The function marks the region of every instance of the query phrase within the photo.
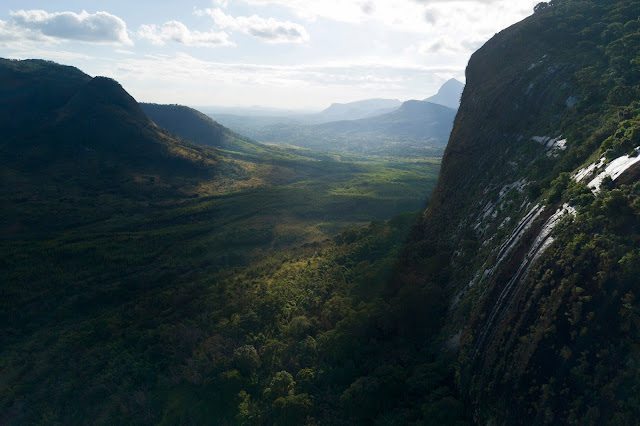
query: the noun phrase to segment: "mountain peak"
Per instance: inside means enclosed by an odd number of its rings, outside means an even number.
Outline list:
[[[34,124],[53,111],[64,106],[79,89],[92,78],[76,68],[42,60],[13,60],[0,58],[0,128],[5,130],[10,129],[32,128]]]
[[[454,78],[451,78],[441,86],[437,94],[425,99],[425,101],[447,106],[447,107],[456,109],[459,107],[461,95],[465,85],[461,82]]]

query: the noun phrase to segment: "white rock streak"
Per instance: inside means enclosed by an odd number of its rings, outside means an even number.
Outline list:
[[[535,136],[531,139],[541,144],[545,147],[546,151],[546,156],[552,156],[555,150],[561,150],[563,151],[567,149],[567,139],[562,139],[562,137],[553,138],[546,136]]]
[[[602,157],[599,162],[595,163],[593,163],[587,167],[579,170],[574,176],[574,180],[577,182],[580,182],[584,179],[592,174],[597,169],[603,166],[606,160],[606,158]]]
[[[640,155],[636,155],[635,157],[631,157],[628,155],[624,155],[624,156],[617,158],[608,164],[605,170],[599,174],[592,180],[588,184],[594,194],[597,194],[600,190],[602,182],[606,177],[610,177],[614,181],[633,165],[640,161]],[[635,148],[637,153],[639,148]]]
[[[478,339],[475,344],[474,359],[489,343],[493,339],[494,327],[498,325],[516,298],[520,284],[526,277],[530,268],[553,242],[554,238],[550,235],[562,218],[568,214],[575,215],[577,210],[565,203],[561,208],[556,211],[544,224],[528,251],[522,260],[517,271],[503,288],[481,331]],[[503,247],[511,247],[528,228],[524,224],[531,224],[544,209],[537,204],[518,225]],[[498,265],[510,248],[498,259]],[[518,228],[524,229],[519,232]]]
[[[536,204],[520,221],[507,239],[501,246],[498,253],[496,265],[500,264],[524,234],[531,226],[544,210],[545,206],[540,206],[540,204]]]
[[[546,221],[526,257],[525,256],[525,261],[530,260],[530,264],[534,263],[545,250],[553,243],[554,239],[550,234],[564,216],[568,214],[572,215],[576,215],[576,209],[566,203],[558,210]]]

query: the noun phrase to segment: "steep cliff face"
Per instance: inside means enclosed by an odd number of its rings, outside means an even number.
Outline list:
[[[443,164],[440,180],[424,218],[421,239],[438,242],[440,249],[452,252],[453,277],[446,285],[451,298],[445,332],[451,346],[458,350],[458,384],[480,422],[624,421],[639,417],[640,341],[636,328],[640,323],[635,298],[639,268],[640,184],[636,184],[640,125],[639,82],[640,2],[557,1],[522,22],[498,34],[472,57],[467,70],[467,83]]]

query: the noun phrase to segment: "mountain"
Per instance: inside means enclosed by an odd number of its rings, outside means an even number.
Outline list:
[[[220,121],[245,132],[251,137],[266,143],[285,144],[322,151],[404,157],[440,156],[443,151],[451,130],[456,110],[429,102],[417,101],[408,101],[388,112],[384,113],[366,118],[336,121],[318,124],[305,124],[298,122],[286,122],[270,119],[260,120],[256,118],[223,116],[216,116]],[[337,113],[343,106],[335,108],[332,113]]]
[[[44,115],[53,109],[61,107],[68,102],[74,91],[92,79],[75,68],[37,60],[22,61],[22,62],[0,59],[0,113],[0,126],[7,133],[16,129],[22,129],[28,127],[31,123],[41,121]]]
[[[420,101],[407,101],[399,108],[391,112],[373,117],[356,120],[350,120],[338,121],[314,126],[317,130],[333,132],[337,134],[344,134],[345,138],[354,133],[364,134],[368,133],[399,138],[424,138],[435,139],[444,147],[449,136],[455,116],[455,110],[432,103]]]
[[[231,137],[230,132],[207,116],[194,109],[185,106],[177,105],[164,105],[148,103],[140,103],[140,106],[147,116],[157,124],[177,134],[182,134],[184,138],[200,144],[209,146],[220,147],[224,145],[227,139]]]
[[[63,168],[73,174],[75,183],[94,186],[98,174],[110,173],[113,179],[121,179],[135,168],[137,172],[170,174],[185,173],[195,177],[201,173],[209,175],[216,174],[216,170],[192,164],[188,156],[194,148],[182,144],[149,120],[135,100],[116,81],[103,77],[90,77],[76,69],[44,61],[12,61],[2,59],[0,63],[0,71],[5,77],[0,88],[3,116],[13,118],[2,129],[3,140],[0,144],[6,163],[19,170],[59,171]],[[214,152],[205,154],[212,165],[220,159]]]
[[[423,101],[439,104],[456,109],[459,107],[462,93],[465,85],[456,79],[450,79],[442,85],[437,94],[427,98]]]
[[[205,112],[208,115],[228,115],[245,116],[268,117],[291,117],[317,113],[316,110],[295,110],[274,108],[257,106],[241,107],[206,106],[194,106],[195,109]]]
[[[389,112],[403,105],[399,100],[393,99],[369,99],[343,104],[339,103],[335,103],[326,109],[314,116],[313,120],[317,122],[327,122],[339,120],[355,120],[382,114]]]
[[[146,115],[158,125],[187,140],[202,145],[242,152],[256,152],[265,148],[248,140],[219,124],[201,112],[189,107],[180,105],[163,105],[147,103],[141,103],[140,106]]]
[[[534,15],[496,35],[471,57],[466,73],[466,84],[435,192],[408,249],[413,260],[405,263],[405,282],[439,284],[424,262],[431,252],[448,253],[448,260],[439,270],[452,272],[440,288],[447,293],[440,340],[455,356],[456,385],[478,424],[590,424],[635,423],[640,416],[638,383],[640,379],[638,276],[638,243],[640,235],[640,197],[638,191],[638,159],[640,123],[640,67],[634,59],[640,45],[639,2],[555,1],[537,6]]]

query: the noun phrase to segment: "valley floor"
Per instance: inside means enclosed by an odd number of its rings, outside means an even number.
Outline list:
[[[387,282],[416,215],[426,204],[425,196],[434,187],[439,161],[398,161],[327,159],[258,156],[229,152],[223,157],[237,166],[230,180],[190,181],[145,174],[119,181],[109,174],[90,181],[55,167],[33,175],[3,166],[2,173],[15,183],[3,189],[0,268],[2,287],[0,318],[4,331],[0,340],[0,423],[114,423],[126,418],[133,423],[193,424],[256,423],[299,423],[306,419],[345,420],[333,407],[340,400],[352,411],[350,418],[359,419],[360,392],[385,392],[386,380],[393,380],[392,392],[402,394],[399,378],[366,364],[371,338],[384,340],[393,335],[364,318],[382,315]],[[370,373],[380,381],[379,389],[362,388],[358,381]],[[399,323],[398,312],[377,320]]]

